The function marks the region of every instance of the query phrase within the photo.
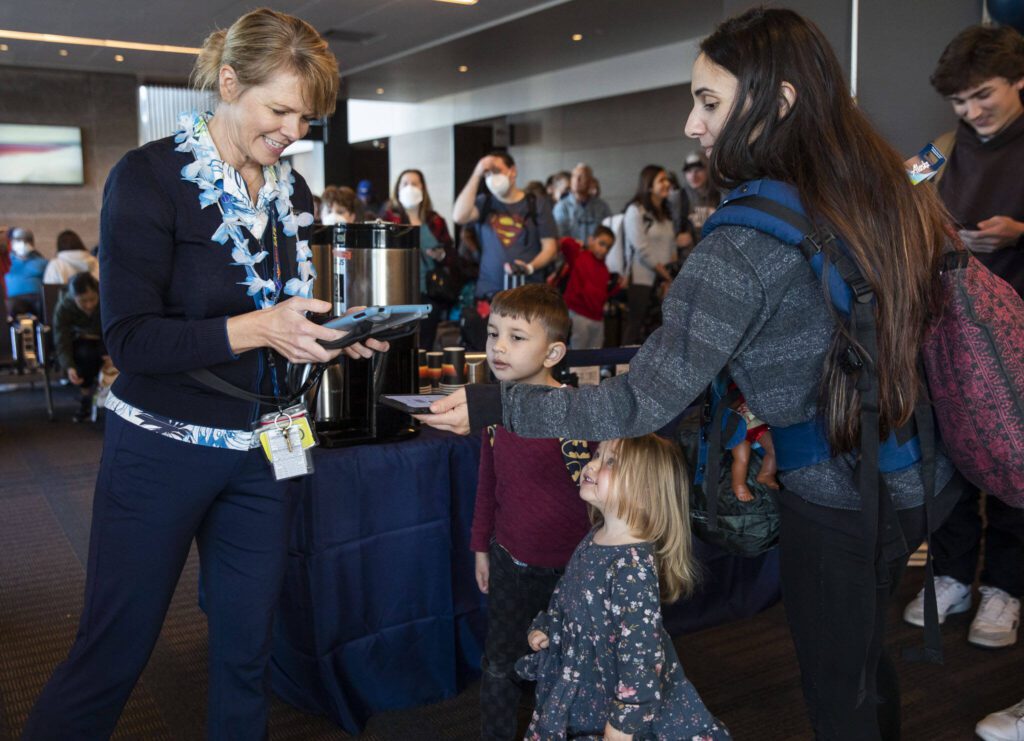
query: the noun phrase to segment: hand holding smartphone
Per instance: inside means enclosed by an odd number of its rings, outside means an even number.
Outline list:
[[[385,405],[410,414],[431,414],[430,405],[437,400],[445,398],[443,394],[435,394],[433,395],[384,395],[380,396],[380,402]]]

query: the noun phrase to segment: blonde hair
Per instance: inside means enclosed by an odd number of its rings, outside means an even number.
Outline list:
[[[662,601],[672,602],[682,596],[691,594],[698,580],[698,570],[694,561],[689,520],[689,483],[685,460],[679,445],[653,434],[635,438],[625,438],[610,442],[614,463],[612,467],[614,492],[618,506],[616,515],[626,523],[633,536],[654,544]],[[600,513],[592,507],[591,514],[595,524],[601,522]]]
[[[223,65],[231,65],[244,89],[262,84],[284,69],[295,73],[302,82],[304,100],[317,118],[332,114],[336,108],[339,73],[337,61],[326,42],[313,27],[301,19],[262,7],[243,15],[226,30],[217,30],[208,36],[196,60],[192,73],[192,84],[196,89],[219,92],[219,71]]]

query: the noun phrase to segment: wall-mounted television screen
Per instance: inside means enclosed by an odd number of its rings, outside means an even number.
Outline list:
[[[84,183],[81,131],[78,127],[12,124],[0,123],[0,184],[80,184]]]

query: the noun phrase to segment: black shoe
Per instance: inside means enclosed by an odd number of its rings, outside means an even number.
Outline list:
[[[72,419],[73,422],[78,423],[92,421],[92,414],[93,400],[91,395],[81,398],[79,410],[73,414]]]

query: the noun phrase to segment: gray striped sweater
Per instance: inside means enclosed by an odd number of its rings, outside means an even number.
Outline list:
[[[512,385],[503,386],[503,411],[505,428],[527,437],[562,437],[593,440],[636,436],[661,428],[692,403],[721,370],[726,368],[744,395],[751,411],[772,426],[786,426],[805,421],[815,416],[817,391],[825,357],[835,326],[817,277],[798,249],[761,232],[745,227],[723,226],[697,245],[663,303],[663,324],[639,349],[627,373],[581,389]],[[854,457],[846,456],[779,475],[785,488],[812,503],[840,509],[859,509],[859,499],[852,475]],[[897,510],[922,504],[923,490],[917,465],[885,476]],[[937,456],[936,485],[940,490],[952,476],[952,467],[944,455]]]

